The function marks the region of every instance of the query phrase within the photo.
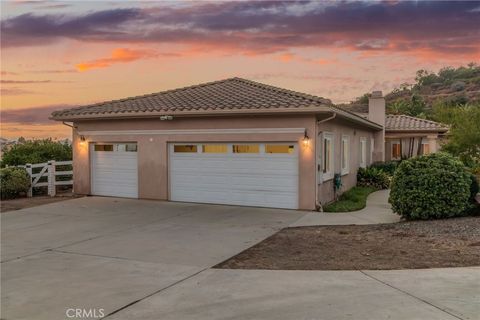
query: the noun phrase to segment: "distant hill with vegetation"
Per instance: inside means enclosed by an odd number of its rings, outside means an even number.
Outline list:
[[[456,68],[450,67],[445,67],[441,69],[436,73],[421,69],[417,71],[414,84],[405,83],[385,95],[387,109],[387,113],[392,114],[404,114],[426,118],[432,118],[435,106],[453,106],[480,105],[480,66],[475,63],[470,63],[469,65]],[[340,107],[356,112],[366,113],[368,110],[368,99],[371,94],[367,93],[357,99],[349,104],[340,105]]]
[[[456,68],[450,67],[444,67],[436,73],[423,70],[417,71],[414,84],[404,84],[385,95],[387,114],[403,114],[432,120],[444,123],[451,127],[442,146],[442,150],[459,157],[473,172],[480,178],[480,65],[471,62],[469,65]],[[338,105],[350,111],[367,114],[369,94],[365,94],[349,104]]]

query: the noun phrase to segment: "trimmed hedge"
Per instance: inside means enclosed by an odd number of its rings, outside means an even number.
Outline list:
[[[0,169],[1,199],[9,199],[18,197],[27,193],[29,189],[30,185],[30,179],[28,174],[26,170],[22,168],[4,168]]]
[[[392,205],[393,211],[407,219],[422,219],[445,218],[465,215],[470,206],[469,200],[472,181],[462,162],[453,156],[443,153],[436,153],[404,160],[398,167],[392,181],[389,201]]]
[[[389,175],[382,170],[374,167],[369,167],[367,168],[359,168],[357,175],[357,186],[368,187],[372,187],[379,190],[381,189],[385,189],[389,188],[390,184],[390,179]]]

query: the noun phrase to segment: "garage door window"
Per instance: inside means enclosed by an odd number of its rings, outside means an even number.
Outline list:
[[[133,143],[128,143],[126,144],[116,144],[117,148],[116,147],[116,151],[121,152],[137,152],[137,144]]]
[[[259,145],[257,144],[253,145],[233,145],[233,153],[259,153]]]
[[[177,153],[196,153],[197,151],[197,145],[175,145],[174,148],[174,152]]]
[[[214,144],[210,144],[206,145],[202,145],[202,152],[205,153],[227,153],[227,145],[225,144],[218,144],[212,145]]]
[[[285,153],[289,154],[294,152],[294,145],[267,145],[269,144],[265,145],[265,153],[281,153],[285,154]]]
[[[100,145],[96,144],[94,147],[94,151],[98,152],[101,151],[113,151],[113,144],[104,145]]]

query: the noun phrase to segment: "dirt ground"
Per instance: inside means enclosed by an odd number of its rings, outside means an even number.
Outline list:
[[[60,194],[55,197],[45,196],[35,196],[31,198],[22,198],[7,200],[1,200],[0,205],[0,212],[2,213],[10,211],[33,207],[50,203],[62,201],[80,197],[70,194],[72,193],[63,193],[65,194]]]
[[[447,267],[480,266],[480,217],[466,217],[453,219],[426,221],[402,222],[393,224],[350,226],[328,226],[288,228],[283,230],[251,248],[228,260],[216,266],[217,268],[234,269],[312,270],[405,269]]]

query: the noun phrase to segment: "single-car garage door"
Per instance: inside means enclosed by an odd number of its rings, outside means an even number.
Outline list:
[[[170,199],[176,201],[196,202],[269,207],[298,209],[298,145],[293,143],[173,143],[169,147]]]
[[[137,157],[137,143],[106,143],[104,144],[95,144],[91,146],[91,193],[95,195],[138,198],[138,180]]]

